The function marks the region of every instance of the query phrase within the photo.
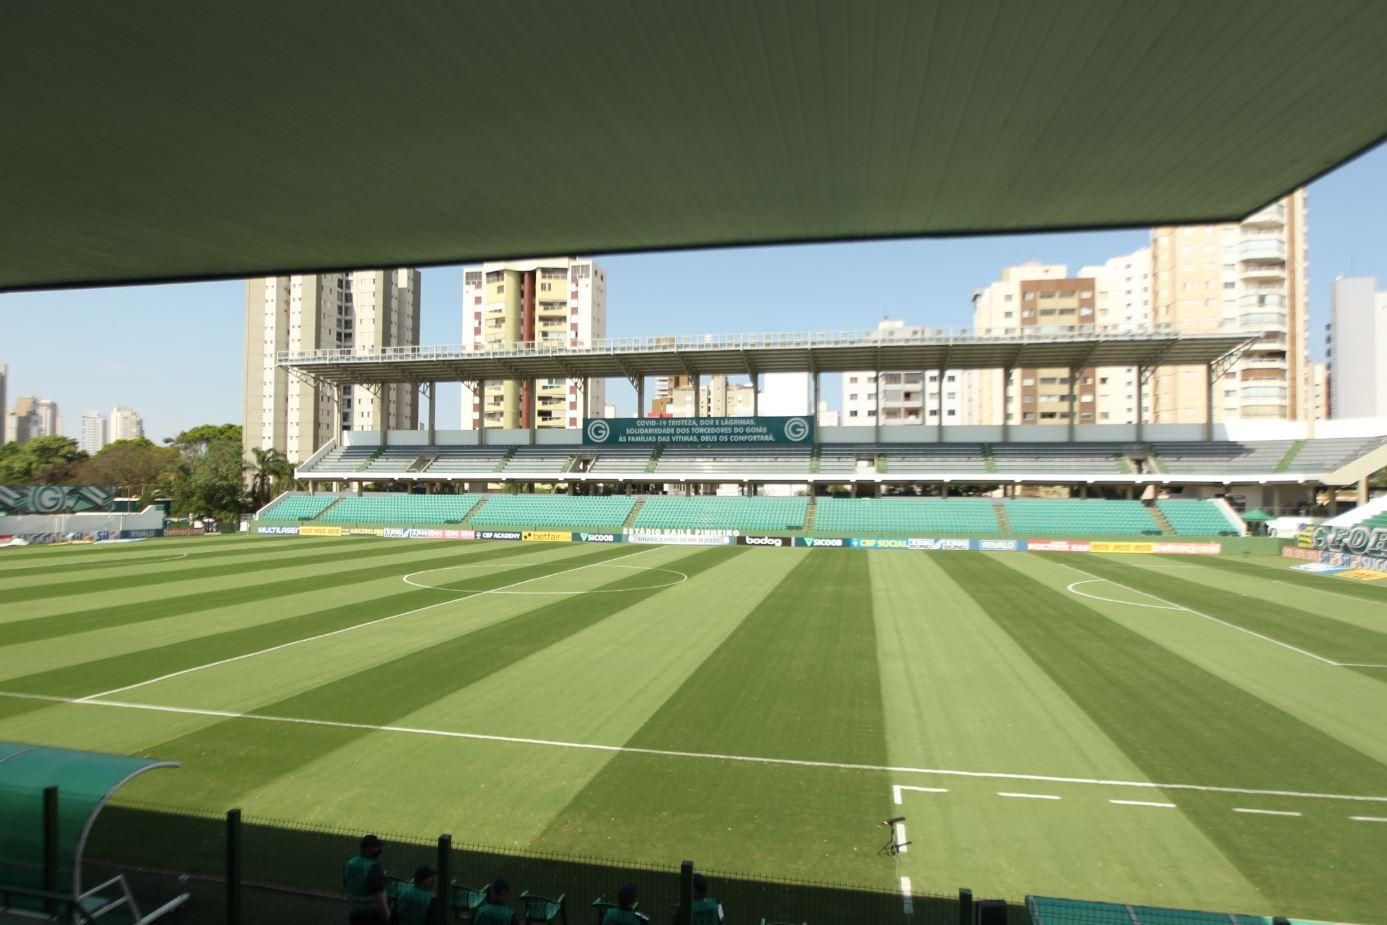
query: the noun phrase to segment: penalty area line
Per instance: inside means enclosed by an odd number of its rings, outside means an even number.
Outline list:
[[[382,725],[99,699],[66,697],[0,690],[0,697],[77,706],[136,710],[224,719],[312,726],[542,747],[641,755],[656,757],[758,764],[772,766],[944,776],[977,779],[1022,781],[1200,792],[1331,800],[1387,804],[1387,795],[1364,795],[1109,779],[869,764],[684,751],[486,734],[393,725]]]

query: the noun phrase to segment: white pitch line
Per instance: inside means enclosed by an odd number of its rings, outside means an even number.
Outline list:
[[[1104,602],[1171,611],[1184,611],[1183,607],[1166,603],[1158,604],[1153,604],[1115,599],[1078,590],[1079,585],[1103,582],[1107,579],[1088,579],[1074,582],[1067,586],[1066,590],[1076,595]],[[1133,589],[1127,589],[1139,594],[1147,594]],[[1148,594],[1149,597],[1155,597]]]
[[[900,876],[900,889],[903,899],[903,911],[905,915],[909,916],[913,915],[913,905],[912,886],[911,879],[907,876]]]
[[[903,854],[908,852],[908,841],[904,822],[898,822],[893,824],[893,828],[896,848],[898,854]]]
[[[1233,812],[1237,813],[1250,814],[1281,816],[1298,817],[1304,815],[1300,812],[1290,811],[1281,811],[1251,808],[1233,808]]]
[[[1130,800],[1111,799],[1107,802],[1111,804],[1163,808],[1176,808],[1176,804],[1167,802],[1136,801]]]
[[[1060,796],[1051,794],[1038,794],[1010,792],[996,792],[999,797],[1050,800],[1058,800],[1062,799]]]
[[[1281,579],[1272,579],[1273,583],[1278,583],[1292,586],[1304,590],[1320,594],[1327,594],[1352,600],[1362,603],[1375,603],[1364,598],[1324,588],[1310,586],[1301,581]],[[1332,579],[1331,575],[1317,576],[1326,579]],[[1383,599],[1387,599],[1386,594]]]
[[[501,589],[495,589],[484,593],[529,596],[565,596],[610,593],[626,593],[645,590],[660,590],[674,587],[689,580],[687,573],[665,568],[612,565],[601,563],[596,567],[607,567],[639,571],[662,572],[677,576],[677,580],[663,584],[626,588],[548,591],[513,591]],[[415,576],[435,572],[472,568],[488,568],[486,563],[447,566],[424,570],[407,574],[402,578],[403,582],[417,588],[450,591],[467,591],[467,589],[454,589],[424,584],[409,580]],[[523,563],[513,567],[517,568],[525,567]]]
[[[152,704],[35,694],[0,690],[0,697],[59,704],[115,708],[229,719],[325,727],[603,752],[640,754],[662,757],[752,763],[773,766],[802,767],[880,773],[934,775],[979,779],[1010,780],[1168,790],[1349,801],[1387,804],[1387,795],[1358,795],[1109,779],[1067,777],[1030,774],[880,765],[669,750],[495,735],[392,725],[379,725]]]
[[[1387,823],[1387,817],[1355,816],[1349,816],[1350,820],[1355,821],[1382,823]]]
[[[1061,566],[1089,576],[1095,580],[1106,581],[1117,587],[1150,597],[1169,605],[1171,609],[1177,609],[1263,640],[1334,667],[1347,667],[1341,663],[1231,622],[1194,610],[1122,584],[1111,579],[1100,578],[1092,573],[1064,562],[1056,562]],[[1129,604],[1133,602],[1117,602]]]
[[[289,648],[305,643],[324,639],[462,601],[497,593],[535,581],[581,570],[605,563],[589,563],[589,564],[538,576],[489,590],[466,592],[463,596],[413,609],[258,650],[165,674],[154,678],[79,698],[79,702],[89,702],[103,699],[110,696],[181,676]],[[613,561],[639,555],[657,547],[615,557]]]
[[[925,793],[948,793],[947,788],[935,788],[906,785],[892,785],[893,800],[895,805],[902,805],[902,791],[907,791]]]

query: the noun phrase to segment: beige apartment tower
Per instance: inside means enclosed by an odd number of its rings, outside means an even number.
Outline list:
[[[1262,335],[1229,372],[1214,385],[1214,419],[1301,419],[1311,415],[1314,393],[1308,350],[1306,195],[1303,188],[1237,223],[1155,228],[1151,234],[1153,306],[1151,324],[1185,333],[1225,333],[1234,331]],[[1204,421],[1205,369],[1201,367],[1161,367],[1153,374],[1150,391],[1150,420],[1157,423],[1191,423]]]
[[[317,389],[276,365],[278,352],[326,349],[363,350],[419,344],[420,273],[413,268],[256,278],[246,282],[246,339],[243,446],[248,457],[253,448],[278,449],[297,465],[342,431],[404,430],[417,428],[418,395],[409,384],[385,385],[378,390],[361,386]]]
[[[530,342],[568,348],[587,345],[606,336],[606,282],[604,270],[591,260],[563,257],[486,263],[464,269],[462,344],[475,351],[503,349]],[[603,381],[558,378],[534,380],[533,384],[511,380],[485,383],[481,389],[464,382],[462,393],[461,425],[463,429],[494,428],[579,428],[585,417],[602,417],[605,404],[605,389]]]

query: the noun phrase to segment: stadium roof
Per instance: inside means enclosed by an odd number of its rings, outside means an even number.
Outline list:
[[[460,346],[331,349],[279,355],[279,363],[330,384],[474,381],[484,379],[576,378],[628,378],[676,374],[700,375],[816,371],[893,370],[1201,365],[1212,363],[1257,340],[1246,333],[1187,335],[1166,332],[1108,334],[1060,329],[1061,333],[1037,328],[1025,334],[993,337],[970,333],[902,328],[860,332],[825,333],[821,332],[606,339],[585,347],[528,344],[502,350],[472,351]]]
[[[791,4],[738,0],[546,3],[539,0],[340,0],[329,5],[262,0],[229,3],[67,1],[6,3],[0,13],[0,290],[433,263],[540,254],[1230,220],[1244,216],[1387,137],[1387,4],[1372,0],[1230,2],[810,0]]]

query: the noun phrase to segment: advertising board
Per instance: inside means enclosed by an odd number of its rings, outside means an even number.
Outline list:
[[[966,539],[909,538],[907,542],[910,549],[930,551],[968,551],[972,543]]]
[[[850,545],[848,540],[844,538],[828,537],[797,537],[794,541],[795,547],[820,548],[843,548]]]
[[[572,532],[554,531],[522,531],[522,541],[529,542],[567,543],[572,542],[573,536]]]
[[[981,539],[972,541],[972,548],[978,551],[1025,551],[1027,547],[1027,540],[1001,540]]]
[[[1354,569],[1340,572],[1338,577],[1359,581],[1376,581],[1387,579],[1387,572],[1369,569]]]
[[[1091,552],[1091,543],[1086,541],[1054,540],[1027,540],[1028,551],[1037,552]]]
[[[338,526],[328,526],[304,525],[299,528],[299,535],[304,536],[335,537],[342,535],[342,528]]]
[[[358,527],[348,527],[343,529],[343,535],[348,536],[363,536],[384,537],[384,528]]]
[[[1222,545],[1216,542],[1206,543],[1158,542],[1151,543],[1153,554],[1207,555],[1220,555],[1222,551]]]
[[[577,542],[592,543],[605,543],[609,544],[623,542],[624,538],[622,534],[606,533],[597,533],[579,532],[574,535]]]
[[[296,536],[300,534],[300,527],[297,525],[262,525],[257,527],[257,533],[263,535],[291,535]]]
[[[686,534],[678,533],[668,534],[634,531],[627,535],[627,542],[638,544],[695,546],[706,546],[731,545],[732,537],[722,534]]]
[[[598,418],[584,420],[585,443],[608,445],[639,444],[711,445],[722,444],[768,444],[807,445],[813,442],[814,424],[812,417],[789,417],[631,418]]]
[[[1281,557],[1311,562],[1320,562],[1324,554],[1319,550],[1308,548],[1286,546],[1281,549]]]
[[[479,540],[514,541],[521,541],[523,536],[521,531],[475,531],[475,538]]]
[[[741,535],[736,538],[736,545],[781,548],[793,545],[792,539],[788,537],[764,536],[753,536]]]

